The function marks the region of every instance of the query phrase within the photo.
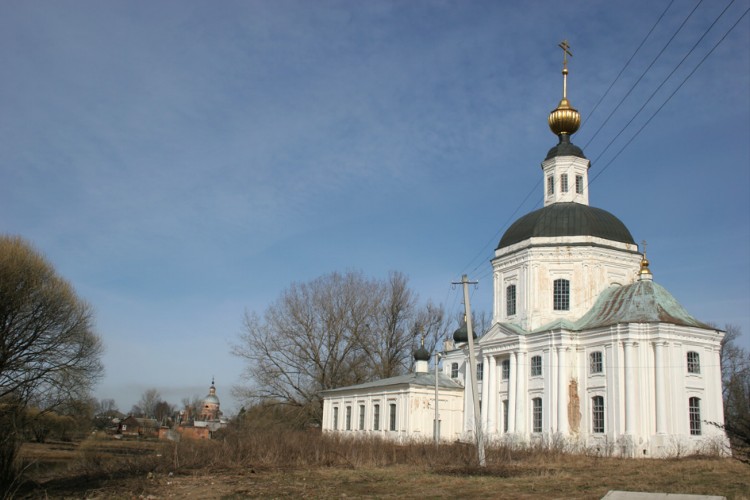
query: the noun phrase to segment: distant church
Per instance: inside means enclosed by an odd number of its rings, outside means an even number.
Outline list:
[[[568,444],[614,455],[660,457],[691,451],[722,449],[728,444],[723,431],[707,422],[724,423],[719,353],[723,332],[693,318],[666,289],[654,282],[645,251],[641,252],[626,226],[610,212],[589,206],[588,185],[589,160],[570,139],[580,126],[580,116],[567,99],[567,59],[563,63],[563,98],[549,117],[549,127],[559,140],[542,161],[544,207],[520,217],[504,232],[492,260],[494,287],[492,327],[474,343],[481,412],[480,423],[488,440],[521,443],[549,443],[561,437]],[[439,433],[442,440],[470,439],[475,427],[468,354],[468,337],[465,325],[444,345],[442,372],[428,374],[429,353],[416,351],[416,373],[324,392],[323,430],[381,435],[398,439],[433,436],[435,384],[439,385]]]

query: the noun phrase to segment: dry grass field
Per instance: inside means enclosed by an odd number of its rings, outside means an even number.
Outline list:
[[[401,446],[378,440],[348,440],[301,432],[262,432],[230,435],[223,439],[210,442],[183,441],[179,443],[147,441],[121,441],[94,436],[79,444],[59,443],[25,445],[22,451],[30,480],[15,493],[18,498],[278,498],[404,497],[505,498],[600,498],[611,489],[638,491],[722,495],[732,499],[750,499],[750,467],[736,460],[711,457],[689,457],[665,460],[643,459],[621,459],[564,453],[554,450],[488,449],[488,467],[480,468],[475,465],[472,447],[458,444],[443,445],[436,451],[432,445],[419,443]]]

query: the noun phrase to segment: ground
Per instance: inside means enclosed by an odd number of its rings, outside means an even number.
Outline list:
[[[750,466],[733,459],[702,457],[663,460],[602,458],[560,454],[540,460],[538,456],[525,461],[510,461],[492,464],[485,469],[464,465],[404,464],[385,466],[288,467],[207,465],[169,472],[150,472],[135,467],[129,470],[101,468],[64,468],[65,461],[83,453],[91,454],[92,445],[31,445],[24,450],[25,457],[44,456],[50,466],[36,471],[36,484],[27,486],[18,492],[19,498],[199,498],[203,499],[262,498],[342,498],[346,497],[387,498],[449,497],[456,498],[512,498],[525,499],[548,498],[599,499],[610,490],[618,490],[723,495],[731,499],[750,499]],[[160,456],[159,443],[148,442],[114,443],[101,442],[96,445],[97,459],[107,462],[109,453]],[[50,457],[58,460],[58,466],[51,466]]]

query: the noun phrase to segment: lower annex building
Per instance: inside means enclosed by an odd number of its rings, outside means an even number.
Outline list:
[[[432,438],[438,384],[439,436],[442,440],[471,439],[478,422],[489,440],[519,443],[550,443],[557,441],[614,455],[660,457],[691,451],[727,450],[728,443],[722,429],[710,423],[724,424],[719,352],[723,332],[693,318],[667,290],[654,281],[644,249],[641,253],[629,230],[615,215],[589,205],[588,184],[589,159],[569,138],[580,126],[580,116],[567,99],[567,60],[563,67],[563,98],[549,117],[549,127],[559,140],[542,161],[544,207],[518,218],[503,235],[492,258],[494,299],[491,328],[474,343],[481,413],[475,420],[465,324],[444,346],[442,370],[436,376],[427,369],[430,354],[422,348],[415,353],[416,373],[323,392],[323,431],[377,434],[396,439]]]

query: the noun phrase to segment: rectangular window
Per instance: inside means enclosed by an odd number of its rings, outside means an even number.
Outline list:
[[[598,374],[603,372],[603,366],[602,351],[595,351],[590,354],[590,374]]]
[[[565,279],[558,279],[553,282],[554,287],[553,294],[553,306],[555,311],[568,311],[570,307],[569,292],[570,288],[569,281]]]
[[[575,179],[575,183],[576,191],[577,194],[583,194],[583,176],[579,175],[577,175]]]
[[[380,425],[380,405],[376,403],[373,407],[373,430],[378,431],[379,431]]]
[[[359,430],[364,430],[365,426],[365,406],[363,405],[359,405]]]
[[[700,362],[699,353],[694,351],[687,352],[687,369],[688,373],[699,374],[700,372]]]
[[[483,363],[478,363],[476,366],[477,379],[478,381],[482,381],[483,379]]]
[[[533,356],[531,359],[531,370],[530,374],[532,377],[537,376],[542,376],[542,356]]]
[[[345,428],[347,431],[351,431],[351,410],[352,410],[351,406],[346,406]]]
[[[554,177],[550,175],[550,176],[547,177],[547,195],[550,196],[554,194]]]
[[[695,397],[691,397],[689,400],[689,412],[690,434],[693,435],[701,435],[701,426],[700,403],[700,398]]]
[[[596,396],[592,398],[592,429],[593,433],[604,433],[604,424],[605,420],[604,407],[604,398],[601,396]]]
[[[507,400],[503,400],[502,402],[503,414],[503,431],[507,433],[509,428],[509,401]]]
[[[391,402],[390,407],[390,427],[389,427],[391,431],[396,431],[396,404]]]
[[[458,378],[458,363],[452,363],[451,366],[451,378],[455,379]]]
[[[506,316],[512,316],[516,314],[516,285],[510,285],[506,287]]]
[[[532,432],[537,433],[542,433],[542,398],[532,398]]]
[[[339,409],[338,407],[334,407],[333,410],[333,429],[336,430],[338,429],[338,417]]]
[[[502,375],[501,375],[503,380],[508,380],[510,376],[510,359],[506,359],[502,361],[501,365]]]
[[[561,192],[566,193],[568,190],[568,175],[566,174],[561,174],[560,182],[561,186]]]

